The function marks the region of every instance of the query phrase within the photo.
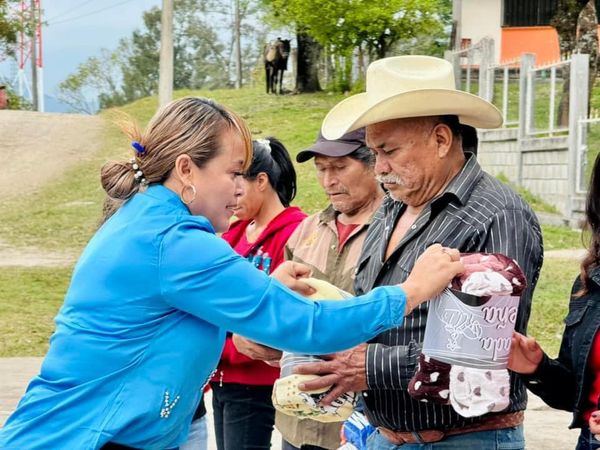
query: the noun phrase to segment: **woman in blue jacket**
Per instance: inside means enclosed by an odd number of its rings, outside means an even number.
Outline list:
[[[508,367],[518,373],[522,374],[528,388],[552,407],[573,412],[573,418],[569,428],[581,428],[576,450],[588,450],[600,448],[599,434],[598,420],[600,400],[600,310],[600,155],[595,161],[587,197],[586,220],[591,236],[588,252],[581,265],[581,273],[573,284],[565,326],[558,357],[553,360],[545,354],[535,339],[515,333]]]
[[[346,349],[401,323],[405,313],[443,288],[462,268],[457,252],[438,245],[426,252],[416,265],[412,275],[402,286],[376,288],[370,294],[347,301],[310,301],[286,288],[278,279],[298,290],[308,292],[307,285],[297,278],[308,275],[307,268],[296,263],[281,265],[272,278],[257,270],[214,233],[226,230],[236,201],[239,179],[251,158],[251,140],[248,128],[237,115],[208,99],[186,98],[174,101],[158,111],[143,134],[132,126],[128,131],[136,155],[130,162],[109,162],[102,168],[102,184],[109,197],[125,203],[107,220],[89,242],[76,265],[40,374],[33,379],[17,408],[0,432],[0,449],[89,449],[106,448],[173,449],[184,441],[203,387],[218,361],[228,329],[266,345],[300,353],[330,353]]]

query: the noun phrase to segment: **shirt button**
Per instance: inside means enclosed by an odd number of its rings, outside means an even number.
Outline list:
[[[335,244],[330,246],[332,247],[331,248],[332,250],[336,248]]]
[[[412,230],[414,230],[418,227],[417,226],[413,224],[411,227]]]

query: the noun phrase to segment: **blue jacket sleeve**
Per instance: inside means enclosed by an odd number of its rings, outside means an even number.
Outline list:
[[[405,308],[405,294],[400,287],[384,287],[375,289],[367,295],[343,301],[315,301],[306,299],[267,276],[234,252],[226,242],[192,224],[181,224],[167,232],[161,243],[159,262],[159,279],[162,296],[168,304],[222,328],[247,337],[265,345],[297,353],[323,354],[336,352],[357,345],[402,322]]]

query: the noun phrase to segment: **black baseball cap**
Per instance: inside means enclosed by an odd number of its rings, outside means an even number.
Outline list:
[[[347,133],[338,139],[334,140],[329,140],[325,139],[320,131],[316,141],[312,146],[298,153],[295,160],[299,163],[307,161],[316,155],[321,155],[335,157],[341,157],[352,153],[359,148],[366,146],[365,139],[365,128],[361,128]]]

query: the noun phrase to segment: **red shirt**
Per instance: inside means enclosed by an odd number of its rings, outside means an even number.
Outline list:
[[[296,207],[288,207],[271,221],[255,242],[249,243],[246,237],[246,229],[251,221],[238,221],[233,223],[228,231],[222,235],[237,253],[244,257],[253,259],[258,269],[271,272],[284,261],[284,247],[291,234],[307,215]],[[211,381],[216,382],[235,383],[253,385],[272,385],[279,376],[279,369],[268,365],[262,361],[252,359],[238,352],[229,336],[226,341],[219,365]],[[270,266],[267,271],[264,254],[270,257]]]
[[[592,412],[600,409],[598,406],[598,402],[600,395],[600,333],[597,332],[594,338],[590,352],[589,357],[587,370],[591,377],[591,383],[588,394],[588,405],[583,415],[586,422],[590,419]]]
[[[338,247],[340,252],[341,252],[346,241],[350,235],[353,231],[355,229],[360,225],[358,224],[345,224],[341,223],[337,218],[336,221],[336,226],[338,233]]]

